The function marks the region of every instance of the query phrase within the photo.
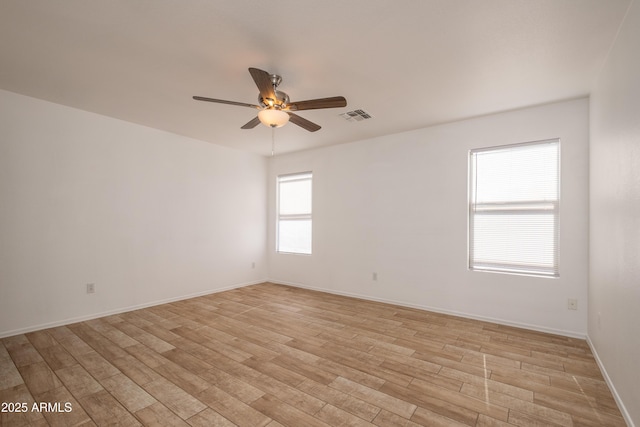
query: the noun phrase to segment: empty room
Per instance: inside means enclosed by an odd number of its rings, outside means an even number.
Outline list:
[[[308,1],[138,0],[0,0],[0,426],[17,426],[621,426],[640,426],[640,40],[639,0],[400,0]]]

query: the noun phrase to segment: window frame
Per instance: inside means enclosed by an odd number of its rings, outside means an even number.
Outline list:
[[[310,256],[313,252],[313,172],[311,171],[307,171],[303,172],[300,172],[281,174],[276,177],[276,228],[275,249],[277,254],[289,254]],[[280,212],[280,200],[281,194],[280,184],[283,182],[308,181],[310,182],[310,213],[282,214]],[[309,252],[304,252],[286,251],[280,250],[280,224],[282,220],[286,221],[307,220],[311,222],[311,240]],[[301,177],[297,179],[296,177]]]
[[[560,236],[561,166],[561,143],[560,138],[542,140],[473,149],[469,150],[468,181],[468,239],[467,266],[469,270],[473,271],[532,276],[550,278],[558,278],[560,269],[559,260]],[[557,152],[556,167],[557,178],[556,183],[557,187],[556,192],[557,196],[555,200],[532,200],[528,201],[492,202],[477,203],[474,199],[476,192],[476,165],[474,157],[476,153],[505,150],[512,148],[546,144],[555,144]],[[553,238],[554,242],[553,259],[553,264],[551,268],[524,262],[518,263],[507,261],[501,262],[480,262],[474,258],[474,217],[476,212],[481,212],[499,215],[504,214],[552,214],[554,219],[553,226]]]

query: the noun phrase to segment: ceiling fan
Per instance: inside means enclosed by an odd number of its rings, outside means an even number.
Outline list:
[[[347,103],[346,99],[341,96],[330,97],[294,102],[290,102],[289,95],[276,89],[282,81],[281,76],[255,68],[249,68],[249,72],[259,90],[258,101],[260,105],[197,96],[193,96],[194,100],[248,107],[259,110],[259,115],[240,128],[245,129],[252,129],[260,123],[272,128],[281,127],[289,121],[311,132],[319,130],[320,126],[294,113],[294,111],[345,107]]]

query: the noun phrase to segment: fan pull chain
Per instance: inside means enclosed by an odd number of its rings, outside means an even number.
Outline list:
[[[272,145],[271,156],[273,157],[275,154],[275,127],[272,127]]]

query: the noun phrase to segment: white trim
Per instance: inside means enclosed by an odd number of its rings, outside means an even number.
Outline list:
[[[470,150],[470,153],[475,153],[489,151],[508,150],[512,148],[516,148],[529,145],[533,145],[552,144],[560,142],[560,138],[551,138],[548,139],[515,143],[501,145],[486,147],[474,148]]]
[[[586,334],[577,332],[545,327],[543,326],[509,321],[502,319],[483,316],[452,310],[448,310],[429,306],[382,298],[378,298],[355,293],[343,292],[330,289],[314,287],[301,284],[270,279],[269,283],[279,284],[344,296],[385,303],[428,311],[436,313],[451,315],[469,319],[483,321],[497,324],[525,329],[533,331],[559,335],[572,338],[582,339],[586,339]]]
[[[521,273],[532,276],[551,277],[559,277],[560,211],[561,176],[561,145],[560,138],[542,140],[489,147],[477,148],[469,150],[468,170],[468,200],[467,237],[468,269],[472,271],[486,271],[513,274]],[[552,193],[541,195],[542,199],[536,200],[515,201],[511,199],[494,201],[478,201],[478,155],[485,154],[492,156],[496,153],[500,154],[508,154],[514,150],[522,151],[523,147],[531,149],[542,145],[552,146],[555,150],[556,164],[555,199],[547,199]],[[546,259],[538,260],[537,265],[530,261],[515,260],[511,261],[500,256],[503,260],[495,259],[496,254],[491,254],[489,258],[483,259],[478,255],[476,248],[476,223],[482,218],[494,218],[501,215],[511,215],[520,218],[525,218],[533,214],[551,215],[552,219],[553,245],[549,252],[543,249],[542,253],[554,257],[549,265]],[[497,247],[491,243],[490,248]],[[484,183],[483,188],[488,185]]]
[[[293,254],[312,255],[313,249],[313,230],[311,230],[311,246],[309,252],[297,251],[285,251],[280,249],[280,233],[281,223],[287,221],[310,221],[313,228],[313,171],[307,171],[305,172],[293,173],[276,176],[276,236],[275,241],[276,245],[275,252],[285,254]],[[310,212],[290,214],[281,214],[280,209],[281,185],[296,182],[305,182],[306,180],[311,184],[310,205]]]
[[[605,372],[600,361],[597,357],[592,345],[586,334],[518,322],[509,321],[502,319],[483,316],[452,310],[448,310],[435,307],[382,298],[378,298],[356,293],[344,292],[323,288],[309,286],[297,283],[268,279],[255,281],[233,285],[217,289],[179,296],[102,312],[27,327],[8,331],[0,331],[0,338],[8,337],[40,330],[79,322],[164,304],[249,286],[264,283],[273,283],[338,295],[391,304],[409,308],[413,308],[471,319],[483,321],[535,331],[554,334],[573,338],[586,339],[590,346],[603,373]],[[609,384],[611,382],[605,374],[605,378]]]
[[[0,338],[3,338],[50,328],[67,325],[84,321],[127,312],[149,307],[155,306],[202,296],[226,291],[267,282],[267,279],[262,280],[232,285],[217,289],[204,291],[155,301],[101,312],[92,314],[65,319],[8,331],[0,331]]]
[[[589,346],[599,368],[606,382],[623,417],[625,421],[629,427],[636,427],[632,419],[614,385],[606,370],[604,365],[601,360],[597,352],[595,347],[588,334],[587,333],[586,340]]]
[[[328,293],[338,295],[359,298],[365,300],[380,302],[445,314],[483,321],[535,331],[555,334],[574,338],[585,339],[624,419],[629,427],[636,427],[599,356],[595,347],[588,334],[584,334],[540,326],[477,315],[451,310],[445,310],[433,307],[393,300],[368,296],[349,292],[343,292],[288,282],[269,279],[233,285],[221,288],[156,301],[98,313],[27,327],[10,331],[0,332],[0,338],[7,337],[70,324],[159,305],[217,293],[267,282]]]

